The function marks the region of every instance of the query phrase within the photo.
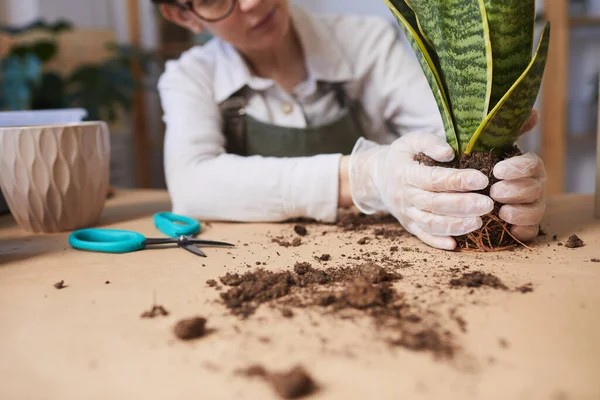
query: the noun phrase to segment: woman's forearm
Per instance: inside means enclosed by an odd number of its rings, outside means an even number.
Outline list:
[[[350,184],[348,171],[349,161],[349,156],[344,156],[340,159],[339,174],[339,184],[338,203],[338,207],[342,208],[352,206],[353,202],[352,200]]]
[[[257,222],[264,221],[282,221],[290,218],[305,217],[332,223],[337,217],[339,176],[338,171],[340,157],[335,155],[324,155],[302,158],[281,158],[241,157],[229,154],[224,154],[199,161],[182,157],[182,151],[166,152],[166,178],[173,205],[174,212],[204,219]]]

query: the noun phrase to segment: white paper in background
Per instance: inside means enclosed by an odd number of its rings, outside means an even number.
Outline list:
[[[29,24],[38,18],[40,14],[39,4],[39,0],[0,0],[0,23],[13,26],[21,26]]]
[[[53,22],[59,19],[65,19],[73,23],[77,26],[89,28],[108,29],[112,28],[108,9],[106,1],[102,0],[38,0],[39,4],[40,15],[49,22]]]

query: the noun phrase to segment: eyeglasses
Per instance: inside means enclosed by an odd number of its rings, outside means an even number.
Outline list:
[[[155,3],[160,3],[174,5],[185,11],[188,11],[194,14],[200,19],[209,22],[218,22],[228,17],[232,13],[236,6],[237,0],[189,0],[182,3],[177,0],[151,0]]]

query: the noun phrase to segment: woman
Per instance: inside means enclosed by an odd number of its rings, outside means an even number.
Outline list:
[[[280,221],[298,216],[329,222],[336,220],[338,208],[355,205],[365,213],[390,212],[410,232],[432,247],[452,250],[457,246],[453,237],[481,228],[481,216],[493,210],[492,198],[470,192],[486,188],[489,179],[478,171],[425,167],[414,161],[412,156],[420,151],[439,161],[451,161],[455,155],[444,139],[442,122],[426,80],[410,49],[404,48],[392,24],[380,18],[347,16],[315,16],[283,0],[155,0],[166,19],[198,34],[207,29],[216,38],[204,46],[191,48],[176,61],[169,61],[158,84],[167,128],[165,143],[165,166],[167,183],[175,212],[211,219],[245,221]],[[535,154],[527,154],[498,164],[493,172],[501,181],[492,188],[491,196],[504,204],[499,215],[513,226],[513,234],[524,242],[536,237],[545,206],[541,198],[545,167]],[[523,131],[530,130],[538,121],[534,112]]]

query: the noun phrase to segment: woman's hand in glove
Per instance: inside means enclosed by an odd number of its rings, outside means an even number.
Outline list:
[[[503,203],[499,213],[500,218],[512,225],[511,232],[516,238],[524,242],[535,239],[539,232],[539,226],[545,211],[544,189],[546,178],[546,173],[544,165],[541,159],[532,152],[521,156],[517,156],[498,163],[493,170],[494,176],[501,181],[494,184],[490,190],[490,196],[499,203]]]
[[[482,222],[480,217],[492,211],[494,201],[488,196],[469,192],[485,189],[489,182],[488,178],[479,171],[425,166],[414,160],[414,156],[421,152],[439,162],[448,162],[454,159],[455,153],[442,137],[429,133],[417,132],[400,138],[390,145],[380,145],[362,138],[357,142],[348,162],[349,185],[353,203],[363,212],[369,214],[379,211],[389,212],[398,219],[405,229],[419,238],[430,246],[450,250],[456,249],[456,241],[450,236],[460,236],[481,228]]]
[[[493,171],[494,176],[501,181],[493,185],[490,190],[490,195],[495,201],[506,204],[500,209],[499,217],[511,224],[511,233],[518,239],[524,242],[535,239],[539,232],[539,225],[543,217],[546,208],[544,194],[546,175],[545,167],[543,162],[534,152],[504,160],[496,165]],[[537,110],[532,110],[528,120],[521,129],[522,134],[529,133],[538,123],[540,118]]]

